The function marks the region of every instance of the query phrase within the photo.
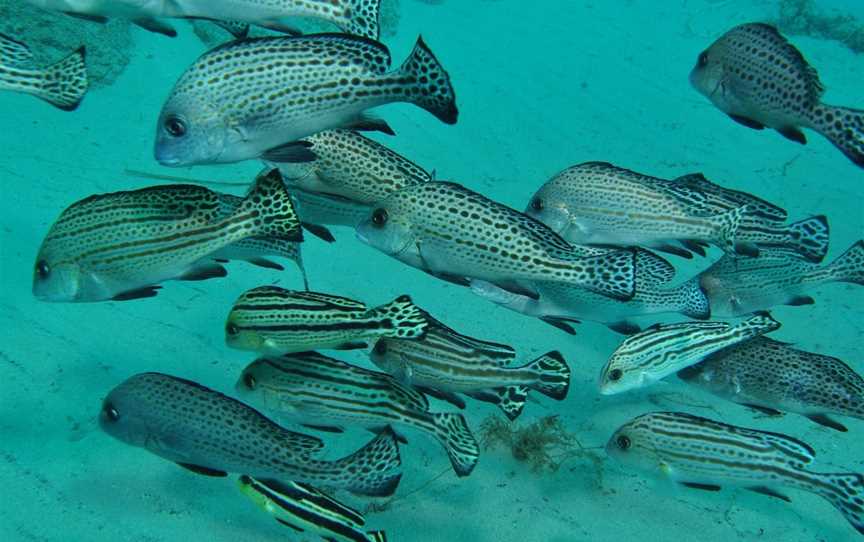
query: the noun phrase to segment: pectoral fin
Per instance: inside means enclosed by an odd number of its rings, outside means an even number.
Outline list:
[[[568,322],[563,319],[547,316],[539,317],[540,320],[567,333],[571,335],[576,335],[576,331]],[[568,321],[573,322],[573,319]]]
[[[612,330],[620,334],[627,335],[632,335],[640,332],[641,330],[640,326],[631,322],[625,321],[619,321],[617,322],[607,323],[607,327]]]
[[[329,229],[323,226],[315,224],[311,224],[306,222],[302,222],[301,224],[304,229],[327,243],[331,243],[335,242],[335,238]]]
[[[736,122],[742,125],[753,129],[760,130],[764,129],[765,125],[759,122],[743,116],[731,114],[729,114],[729,117]]]
[[[765,495],[782,500],[787,502],[791,502],[790,498],[770,488],[763,486],[755,486],[746,488],[747,489],[754,492]]]
[[[684,486],[689,488],[715,492],[721,490],[721,486],[713,484],[707,484],[692,482],[680,482],[680,484]]]
[[[79,19],[97,23],[104,24],[108,23],[108,18],[104,16],[93,15],[89,14],[66,11],[65,14],[71,17],[77,18]]]
[[[268,161],[279,163],[302,163],[315,161],[318,157],[312,149],[313,144],[307,141],[300,140],[286,143],[270,149],[261,154],[261,158]]]
[[[189,270],[179,277],[178,280],[187,281],[199,281],[214,278],[218,278],[227,276],[227,270],[222,266],[215,263],[197,266]]]
[[[268,259],[258,257],[260,258],[251,258],[246,261],[252,264],[264,268],[277,270],[282,272],[285,268],[281,265]]]
[[[836,430],[842,432],[847,432],[848,430],[845,426],[829,417],[828,415],[821,413],[815,414],[806,414],[805,416],[812,421],[816,423]]]
[[[157,295],[161,286],[148,286],[117,294],[111,299],[114,301],[122,301],[153,297]]]
[[[781,411],[767,407],[759,405],[747,403],[739,403],[743,406],[769,416],[783,416],[784,413]]]
[[[802,295],[798,295],[800,296],[795,296],[788,300],[786,304],[790,306],[795,306],[810,305],[815,303],[815,299],[810,296]]]
[[[793,126],[790,126],[781,128],[777,129],[777,131],[786,138],[792,141],[802,144],[806,144],[806,138],[801,130]]]

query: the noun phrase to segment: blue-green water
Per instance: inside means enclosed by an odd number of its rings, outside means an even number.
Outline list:
[[[199,477],[140,449],[126,446],[102,433],[94,421],[105,393],[129,376],[148,370],[178,375],[227,392],[252,356],[224,347],[224,315],[241,291],[262,284],[302,287],[296,271],[275,272],[232,262],[228,278],[197,283],[169,282],[156,298],[121,303],[53,304],[36,302],[31,293],[33,261],[42,238],[62,208],[90,194],[141,187],[154,182],[125,174],[126,169],[220,181],[245,181],[258,172],[258,163],[173,170],[159,167],[152,155],[154,126],[161,106],[177,77],[205,48],[185,24],[173,40],[135,29],[131,64],[112,86],[92,89],[79,109],[68,114],[23,94],[0,94],[0,178],[2,182],[0,327],[4,341],[0,351],[0,503],[0,536],[4,540],[292,540],[297,537],[239,496],[232,481]],[[597,159],[664,178],[700,171],[719,184],[752,193],[785,207],[793,219],[826,213],[832,226],[828,262],[864,235],[863,173],[815,133],[806,146],[734,124],[691,88],[686,78],[699,52],[726,30],[739,23],[777,18],[776,1],[595,2],[552,0],[547,2],[450,0],[437,4],[403,0],[397,34],[384,39],[397,61],[405,56],[420,33],[451,74],[461,112],[457,126],[445,126],[421,110],[400,103],[378,109],[399,135],[381,141],[445,179],[456,181],[520,210],[542,182],[569,165]],[[383,511],[368,513],[369,527],[385,529],[391,540],[657,540],[852,540],[859,536],[828,503],[810,493],[794,492],[791,504],[731,488],[715,493],[686,490],[633,473],[606,458],[601,449],[569,459],[555,472],[535,473],[501,447],[484,450],[477,468],[468,478],[457,479],[437,444],[418,433],[402,449],[405,476],[395,497]],[[555,414],[586,448],[603,445],[618,425],[648,410],[679,410],[802,438],[817,450],[816,470],[863,472],[861,420],[845,419],[849,433],[833,432],[792,414],[775,420],[701,394],[673,380],[639,392],[601,398],[595,389],[598,371],[622,337],[595,323],[582,323],[575,337],[486,302],[468,291],[409,268],[357,241],[350,229],[333,228],[338,242],[331,246],[311,238],[302,248],[312,288],[380,304],[406,292],[421,306],[463,333],[512,345],[524,361],[554,348],[563,352],[574,371],[567,401],[531,400],[519,423]],[[813,307],[778,307],[771,313],[784,324],[773,336],[807,350],[836,356],[861,370],[864,289],[847,283],[817,288]],[[837,41],[790,33],[826,85],[825,102],[863,108],[864,57]],[[474,401],[464,413],[475,430],[496,408]],[[816,3],[864,18],[857,0]],[[363,432],[332,439],[337,452],[368,440]],[[366,355],[354,352],[335,356],[368,367]],[[641,323],[681,319],[664,315]],[[347,501],[363,509],[364,501],[348,496]],[[680,277],[695,269],[682,265]]]

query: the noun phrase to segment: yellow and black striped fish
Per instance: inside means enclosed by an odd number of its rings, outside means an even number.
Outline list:
[[[856,530],[864,535],[864,476],[857,473],[818,473],[805,469],[815,458],[815,451],[805,443],[785,435],[740,427],[680,412],[655,412],[642,415],[625,424],[614,433],[606,445],[607,453],[625,465],[652,474],[662,474],[688,487],[716,491],[724,484],[737,486],[788,501],[788,497],[778,491],[776,487],[787,487],[814,493],[824,498],[840,511]]]
[[[9,90],[33,95],[63,110],[70,111],[77,108],[87,91],[89,84],[85,61],[85,47],[80,48],[55,64],[45,67],[33,66],[33,55],[26,45],[8,36],[0,34],[0,90]]]
[[[248,194],[231,215],[223,216],[220,211],[220,194],[202,187],[189,185],[170,185],[91,196],[72,205],[61,214],[42,243],[34,269],[33,291],[35,296],[45,301],[77,301],[124,300],[156,295],[159,283],[170,279],[195,280],[226,275],[225,268],[212,261],[213,254],[242,240],[257,236],[296,242],[302,239],[300,223],[277,169],[258,177]]]
[[[365,519],[361,513],[339,502],[311,486],[294,482],[261,481],[243,474],[238,480],[239,490],[256,504],[273,516],[276,521],[297,531],[313,533],[330,542],[386,542],[387,538],[384,531],[374,531],[364,532]]]

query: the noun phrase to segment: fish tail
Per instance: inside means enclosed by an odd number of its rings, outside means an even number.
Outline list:
[[[425,337],[429,323],[423,311],[413,303],[409,296],[405,295],[399,297],[390,303],[369,311],[369,317],[386,322],[384,328],[388,331],[384,336],[401,339],[417,339]]]
[[[522,386],[511,386],[490,390],[490,392],[497,400],[497,405],[510,421],[515,420],[522,412],[528,397],[529,388]]]
[[[402,65],[400,69],[401,74],[412,81],[407,89],[409,101],[430,112],[447,125],[457,123],[458,112],[455,100],[455,93],[451,85],[449,76],[432,52],[428,48],[421,36],[419,37],[410,55]]]
[[[379,17],[381,0],[345,0],[346,14],[345,20],[338,23],[341,28],[350,34],[375,40],[379,40],[380,28]]]
[[[695,319],[706,320],[711,316],[710,302],[705,292],[700,283],[699,277],[694,277],[680,285],[677,289],[679,304],[679,312],[685,316]]]
[[[352,454],[337,461],[336,470],[343,476],[347,478],[341,486],[354,494],[383,497],[393,495],[401,479],[402,473],[397,471],[401,466],[401,460],[396,436],[393,430],[389,426],[364,446]]]
[[[785,229],[789,242],[788,246],[808,260],[817,263],[822,261],[827,253],[829,245],[829,227],[827,219],[824,215],[819,215],[788,225]]]
[[[250,236],[261,237],[269,237],[298,242],[303,240],[301,224],[290,196],[284,184],[279,170],[275,168],[268,172],[260,174],[256,179],[251,189],[236,210],[233,217],[249,215],[253,224]]]
[[[853,162],[860,167],[864,168],[864,110],[860,110],[842,107],[819,104],[814,108],[811,120],[813,127],[824,136]]]
[[[816,481],[812,486],[805,488],[813,491],[827,500],[836,508],[859,533],[864,534],[864,476],[857,473],[813,473]]]
[[[69,111],[76,109],[87,91],[89,84],[85,61],[85,48],[83,46],[62,60],[50,66],[45,69],[38,89],[34,94],[62,110]]]
[[[461,477],[469,475],[476,466],[479,456],[479,446],[465,419],[461,414],[451,413],[433,413],[431,415],[437,437],[446,451],[456,474]]]
[[[524,368],[533,370],[538,373],[537,379],[530,387],[551,398],[558,400],[562,400],[566,398],[569,388],[571,371],[561,353],[557,351],[550,351],[527,364]]]
[[[729,253],[737,253],[749,256],[758,256],[758,249],[748,245],[746,248],[736,244],[736,238],[744,216],[752,210],[750,205],[744,205],[717,216],[719,237],[720,245],[723,250]]]
[[[841,282],[846,282],[864,285],[864,240],[859,240],[831,263],[827,268],[829,280]]]

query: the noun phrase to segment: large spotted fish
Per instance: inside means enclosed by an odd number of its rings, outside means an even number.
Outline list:
[[[618,299],[630,299],[634,294],[635,251],[610,249],[598,251],[571,245],[543,224],[515,210],[493,201],[456,183],[433,181],[409,187],[395,192],[376,205],[370,216],[357,227],[357,234],[360,239],[394,258],[442,279],[466,286],[470,279],[487,280],[507,290],[537,298],[537,293],[525,281],[542,280],[559,282],[582,287]]]
[[[159,373],[142,373],[129,378],[111,391],[103,401],[99,422],[104,431],[126,444],[141,447],[154,454],[198,473],[213,476],[225,476],[228,472],[241,473],[264,479],[279,479],[307,483],[322,487],[344,489],[362,495],[391,495],[402,477],[398,471],[401,464],[397,444],[392,429],[384,431],[355,453],[334,461],[321,459],[323,442],[318,438],[286,430],[256,410],[235,399],[191,381]]]
[[[732,28],[700,54],[690,76],[691,84],[718,108],[739,123],[754,129],[773,128],[788,139],[804,144],[806,139],[800,128],[809,128],[822,134],[858,166],[864,167],[864,110],[827,105],[822,102],[823,86],[816,71],[796,48],[772,26],[760,23],[747,23]]]
[[[846,431],[846,427],[829,417],[829,412],[864,419],[864,379],[840,359],[797,349],[788,344],[765,337],[757,338],[714,353],[701,362],[679,371],[678,377],[690,384],[706,390],[716,395],[771,415],[780,415],[784,411],[800,413],[817,423],[841,431]]]
[[[791,488],[814,493],[829,501],[859,533],[864,534],[864,476],[857,473],[822,473],[810,471],[807,467],[815,459],[815,451],[806,443],[785,435],[740,427],[680,412],[654,412],[642,415],[624,424],[612,436],[606,446],[607,453],[625,466],[649,475],[666,477],[690,488],[717,491],[724,485],[736,486],[784,500],[791,500],[778,488]]]
[[[298,140],[321,131],[359,123],[369,128],[368,121],[359,120],[367,109],[392,102],[409,102],[425,109],[447,124],[455,124],[458,114],[449,76],[420,37],[402,67],[390,72],[390,52],[383,44],[367,39],[341,34],[319,34],[298,37],[273,37],[236,40],[205,53],[182,74],[163,106],[156,128],[155,157],[161,164],[169,166],[233,162],[260,157],[275,161],[308,161],[315,158],[309,143]],[[376,124],[374,128],[389,129]]]
[[[85,49],[82,47],[57,63],[44,67],[34,65],[32,53],[26,45],[0,33],[0,90],[8,90],[32,95],[46,101],[60,109],[68,111],[76,109],[87,91],[89,84],[85,61]]]

